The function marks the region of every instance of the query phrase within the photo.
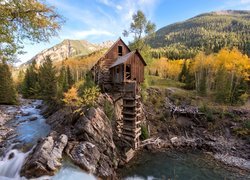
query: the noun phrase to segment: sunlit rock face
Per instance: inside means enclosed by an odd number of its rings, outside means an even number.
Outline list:
[[[45,175],[54,175],[56,171],[62,164],[61,162],[62,158],[62,154],[64,149],[67,144],[68,140],[67,136],[63,134],[59,134],[55,132],[51,132],[45,139],[41,140],[38,144],[34,149],[32,153],[28,155],[24,164],[21,171],[21,175],[27,177],[27,178],[38,177]]]

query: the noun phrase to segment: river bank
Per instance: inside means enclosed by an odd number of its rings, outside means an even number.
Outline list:
[[[250,136],[248,126],[250,114],[250,109],[243,107],[209,107],[208,104],[202,106],[193,105],[196,100],[189,97],[176,96],[173,88],[161,90],[156,88],[151,88],[146,91],[152,97],[145,104],[145,111],[147,115],[147,120],[149,128],[149,132],[151,136],[151,140],[147,140],[141,144],[146,149],[153,152],[162,149],[170,149],[183,150],[187,149],[196,150],[196,149],[208,154],[215,159],[223,163],[227,166],[236,168],[240,171],[242,170],[250,172]],[[162,98],[156,100],[157,96]],[[243,132],[246,134],[238,134]]]
[[[25,100],[25,102],[22,98],[20,101],[20,105],[15,105],[17,106],[11,105],[0,105],[0,155],[1,157],[4,151],[5,146],[6,148],[6,139],[10,136],[15,134],[14,127],[11,127],[6,124],[11,120],[15,118],[15,116],[20,115],[21,113],[21,106],[27,103],[27,104],[32,101],[30,100]]]

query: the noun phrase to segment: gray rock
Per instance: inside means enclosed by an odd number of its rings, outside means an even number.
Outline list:
[[[31,118],[30,116],[29,121],[34,121],[38,119],[38,117],[34,116],[32,117]]]
[[[214,155],[214,158],[222,162],[227,165],[232,166],[238,167],[242,169],[249,170],[250,170],[250,161],[245,159],[233,156],[231,156],[227,154],[218,154],[218,153]]]
[[[93,144],[89,142],[70,142],[67,147],[66,152],[73,161],[76,164],[83,169],[90,173],[95,174],[96,172],[96,168],[98,165],[99,160],[101,155],[97,147]]]
[[[44,139],[40,141],[31,154],[30,153],[26,159],[21,171],[21,175],[27,177],[27,178],[38,177],[45,175],[54,175],[57,169],[61,167],[62,154],[65,147],[68,141],[68,137],[67,136],[63,134],[59,135],[58,133],[54,132],[53,132]]]
[[[93,107],[88,110],[78,119],[73,129],[73,133],[79,144],[77,145],[73,145],[73,148],[69,146],[67,147],[67,151],[69,155],[73,162],[89,172],[91,172],[100,177],[110,177],[114,175],[114,170],[118,164],[116,163],[117,157],[116,148],[113,139],[113,135],[111,123],[103,111],[99,108],[93,108]],[[79,152],[82,156],[76,154]],[[89,164],[89,166],[86,165]]]

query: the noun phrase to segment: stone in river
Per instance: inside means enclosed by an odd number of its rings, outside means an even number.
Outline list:
[[[46,138],[41,140],[34,149],[32,153],[28,155],[23,166],[21,171],[21,175],[30,178],[38,177],[46,175],[50,175],[50,176],[54,175],[56,171],[60,168],[62,164],[61,163],[63,151],[68,142],[68,138],[67,136],[63,134],[59,134],[53,131],[53,132],[49,134]]]

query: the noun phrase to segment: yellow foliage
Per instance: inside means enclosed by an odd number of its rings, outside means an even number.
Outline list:
[[[169,78],[172,79],[177,80],[182,68],[183,64],[185,60],[169,60],[165,58],[160,58],[162,59],[157,59],[153,60],[153,61],[149,67],[148,67],[151,72],[156,72],[156,70],[157,70],[160,76],[165,78]]]
[[[245,80],[249,80],[250,72],[250,60],[247,55],[243,55],[238,49],[235,48],[231,50],[231,51],[227,49],[223,49],[217,54],[216,59],[216,67],[215,71],[219,71],[217,70],[221,67],[224,67],[229,73],[234,75],[238,77],[244,78]]]
[[[94,86],[94,87],[87,88],[83,90],[82,103],[87,106],[92,106],[96,103],[95,102],[100,94],[100,88],[99,90],[98,86]]]
[[[70,106],[80,106],[82,102],[81,98],[78,97],[77,89],[74,87],[73,87],[70,89],[65,93],[64,94],[63,102],[67,105]]]

